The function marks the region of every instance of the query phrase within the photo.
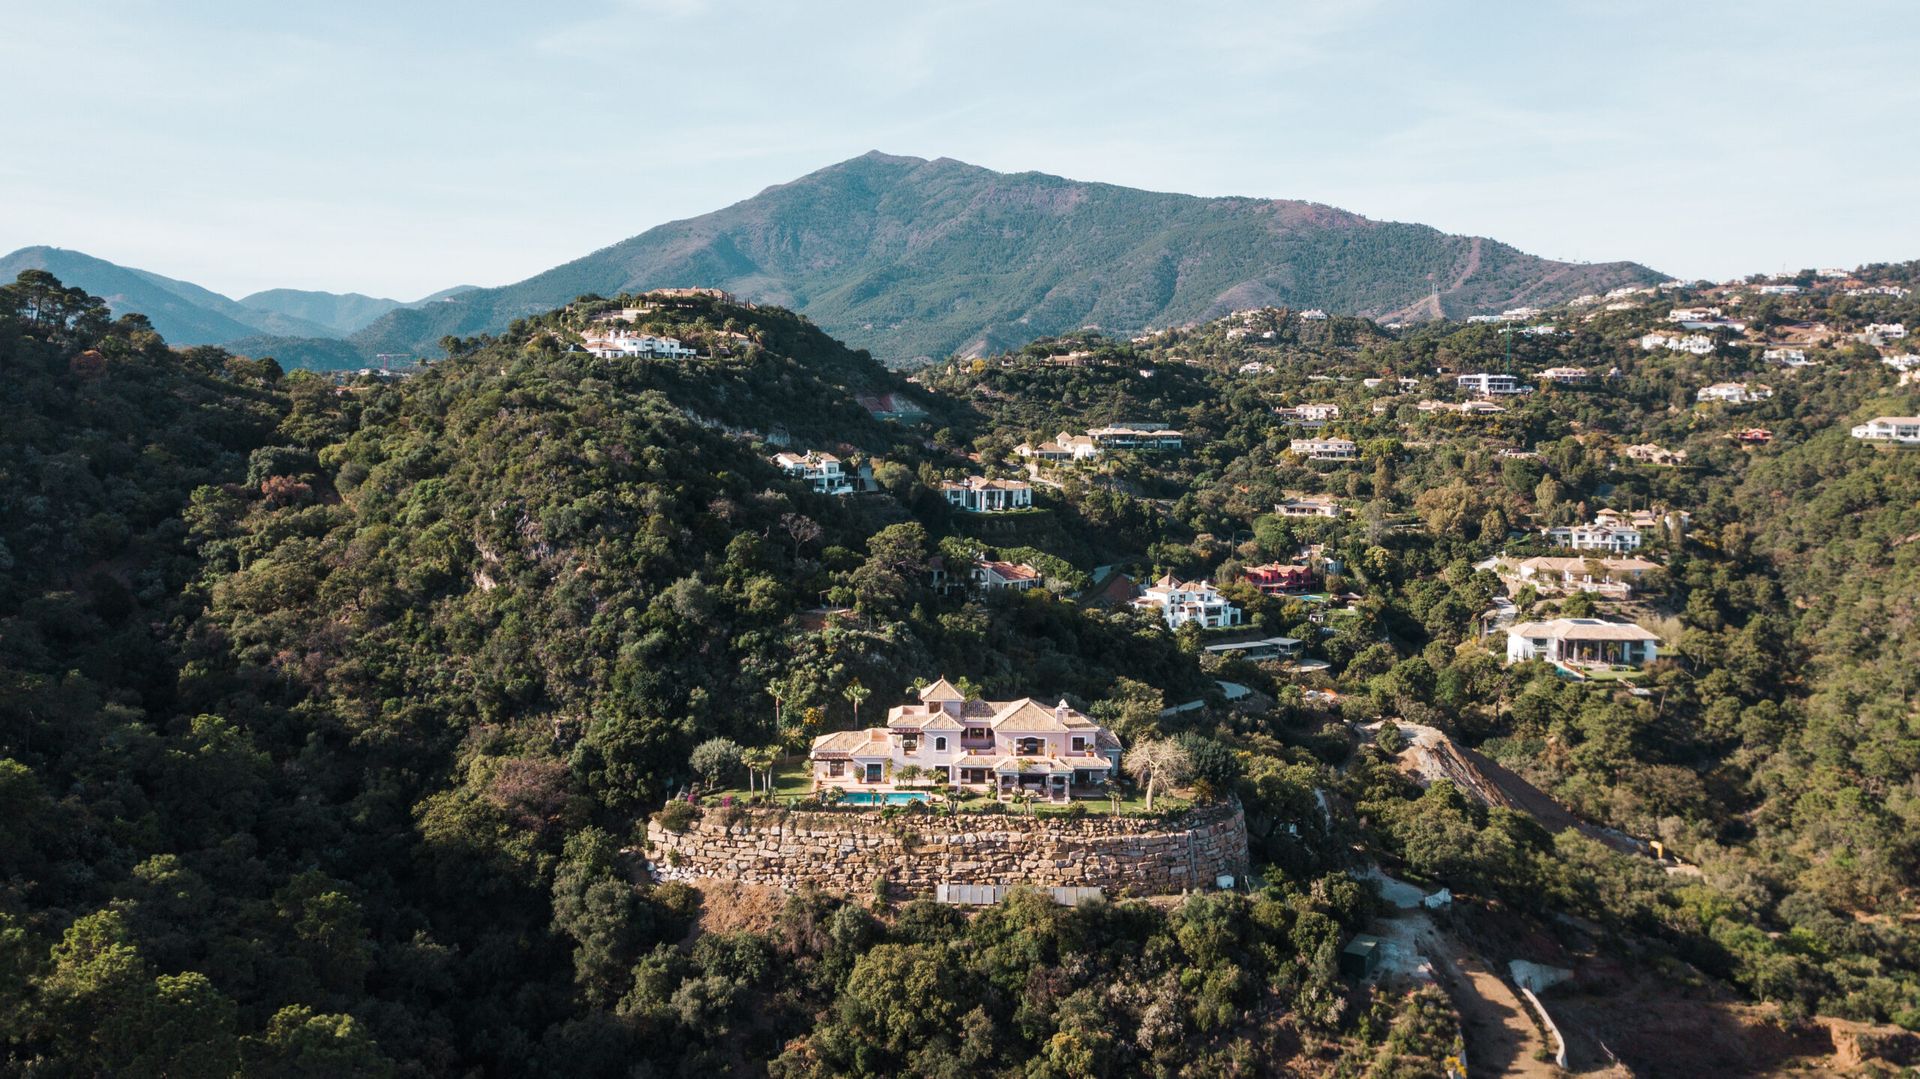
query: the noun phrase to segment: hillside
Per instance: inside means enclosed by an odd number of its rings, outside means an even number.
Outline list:
[[[666,224],[508,287],[476,290],[450,303],[392,313],[354,336],[363,351],[431,353],[440,337],[490,331],[580,295],[676,286],[717,286],[751,300],[793,307],[834,334],[896,365],[919,357],[998,351],[1044,335],[1094,324],[1117,334],[1202,320],[1239,308],[1280,305],[1366,315],[1454,316],[1563,301],[1580,294],[1656,280],[1654,272],[1629,262],[1583,266],[1540,259],[1489,239],[1448,235],[1426,226],[1375,221],[1334,208],[1291,200],[1198,197],[1150,192],[1031,173],[1003,174],[959,162],[870,154],[816,172],[714,213]]]

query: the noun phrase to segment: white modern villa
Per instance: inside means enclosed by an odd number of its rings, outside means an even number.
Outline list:
[[[1656,660],[1659,637],[1638,625],[1593,618],[1559,618],[1547,621],[1518,623],[1508,630],[1506,660],[1510,663],[1543,660],[1565,668],[1626,666],[1644,667]]]
[[[584,337],[586,351],[600,358],[634,358],[638,357],[685,358],[696,356],[696,350],[682,346],[677,338],[621,332],[609,334],[590,333]]]
[[[1507,396],[1530,392],[1531,388],[1523,383],[1518,376],[1504,373],[1470,373],[1456,375],[1456,384],[1459,389],[1482,396]]]
[[[1197,624],[1204,629],[1228,628],[1242,623],[1242,611],[1219,594],[1210,581],[1202,580],[1183,582],[1168,574],[1143,590],[1141,595],[1131,602],[1135,608],[1156,610],[1170,629],[1176,630],[1190,623]]]
[[[1577,550],[1595,550],[1624,554],[1638,549],[1643,545],[1644,537],[1640,529],[1629,524],[1595,520],[1593,524],[1549,527],[1540,531],[1551,545]]]
[[[917,702],[892,707],[885,727],[829,733],[815,738],[808,759],[816,789],[837,788],[847,791],[887,791],[914,786],[914,780],[1003,794],[1024,790],[1058,802],[1102,786],[1119,770],[1122,746],[1116,736],[1063,701],[1049,707],[1030,698],[1000,702],[971,698],[942,678],[919,690]]]
[[[854,489],[851,479],[845,475],[840,460],[833,455],[822,452],[809,451],[803,455],[786,452],[774,454],[772,462],[788,476],[808,482],[816,493],[832,495],[844,495],[852,493]]]

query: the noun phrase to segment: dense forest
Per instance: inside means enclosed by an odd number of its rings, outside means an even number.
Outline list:
[[[653,303],[640,328],[691,342],[702,356],[682,363],[599,358],[577,346],[587,321],[638,301],[591,297],[468,340],[413,377],[332,379],[207,347],[173,350],[141,319],[35,271],[0,289],[0,884],[0,1058],[12,1074],[83,1075],[1437,1075],[1460,1050],[1461,1025],[1444,992],[1343,978],[1336,957],[1383,905],[1357,873],[1373,865],[1456,894],[1467,918],[1584,940],[1664,985],[1714,988],[1792,1024],[1819,1015],[1920,1029],[1920,712],[1920,453],[1848,438],[1863,417],[1920,411],[1920,390],[1837,333],[1802,371],[1774,371],[1738,340],[1701,357],[1635,345],[1683,291],[1529,336],[1451,322],[1402,331],[1268,311],[1123,342],[1085,333],[984,360],[940,361],[907,383],[791,312],[697,296]],[[791,754],[942,673],[996,694],[1067,698],[1130,739],[1177,739],[1193,763],[1192,787],[1245,808],[1259,885],[1236,892],[1060,908],[1030,892],[972,914],[903,896],[790,895],[751,927],[720,927],[707,894],[641,872],[645,821],[695,779],[689,755],[714,737]],[[1664,656],[1634,689],[1500,661],[1480,627],[1502,585],[1488,559],[1543,551],[1535,527],[1584,521],[1600,508],[1685,510],[1687,523],[1648,538],[1661,570],[1621,613],[1659,630]],[[1208,635],[1075,600],[1097,567],[1215,578],[1258,630],[1306,640],[1324,667],[1310,675],[1207,653]],[[1025,474],[1013,446],[1123,419],[1180,427],[1188,445],[1048,471],[1016,533],[981,537],[938,493],[942,478]],[[1399,768],[1402,725],[1437,729],[1526,779],[1584,821],[1665,845],[1689,873]],[[1572,364],[1593,380],[1541,389],[1484,418],[1422,409],[1392,379]],[[1920,319],[1911,301],[1825,290],[1761,301],[1744,316],[1756,329]],[[1047,569],[1056,586],[1003,597],[932,588],[928,566],[986,545]],[[826,449],[871,472],[873,491],[836,499],[787,479],[768,458],[777,447]],[[1358,462],[1306,461],[1275,407],[1334,401]],[[1244,568],[1314,549],[1338,611],[1250,588]],[[1738,408],[1694,403],[1706,383],[1764,376],[1773,396]],[[1337,495],[1352,511],[1328,521],[1276,517],[1273,503],[1298,491]],[[930,414],[919,426],[876,420],[857,396],[911,394]],[[1600,600],[1522,592],[1512,601],[1529,616],[1594,614]],[[1632,462],[1622,448],[1650,442],[1688,453],[1679,468]],[[1221,680],[1255,690],[1252,704],[1226,702]]]

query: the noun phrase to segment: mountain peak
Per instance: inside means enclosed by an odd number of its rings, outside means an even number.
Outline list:
[[[1445,235],[1423,225],[1376,221],[1342,209],[1304,201],[1257,197],[1208,198],[1147,191],[1035,172],[1003,173],[946,157],[933,159],[871,150],[709,214],[661,226],[509,287],[479,290],[422,311],[392,312],[357,338],[369,351],[429,351],[443,335],[487,332],[590,291],[604,295],[659,287],[711,285],[751,300],[795,307],[828,331],[890,362],[1019,346],[1037,337],[1094,324],[1118,333],[1200,321],[1252,303],[1416,319],[1496,311],[1523,303],[1541,305],[1624,284],[1652,283],[1660,276],[1637,264],[1577,265],[1543,259],[1482,238]]]

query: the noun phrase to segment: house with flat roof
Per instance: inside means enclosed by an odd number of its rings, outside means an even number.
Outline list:
[[[1176,630],[1188,624],[1196,624],[1205,629],[1228,628],[1242,623],[1242,611],[1220,595],[1210,581],[1201,580],[1182,582],[1169,573],[1143,590],[1132,602],[1132,606],[1139,609],[1156,611],[1170,629]]]
[[[1357,444],[1349,440],[1341,438],[1329,439],[1295,439],[1290,441],[1289,452],[1315,460],[1356,460],[1359,455]]]
[[[1469,373],[1456,376],[1456,384],[1460,389],[1482,396],[1498,396],[1515,395],[1530,392],[1531,387],[1525,385],[1518,376],[1500,373]]]
[[[1659,636],[1637,625],[1594,618],[1560,618],[1547,621],[1518,623],[1508,630],[1507,661],[1511,663],[1543,660],[1566,668],[1628,666],[1645,667],[1657,658]]]
[[[809,451],[803,454],[784,452],[775,454],[772,459],[774,464],[789,476],[807,482],[816,493],[831,495],[847,495],[855,490],[851,479],[844,473],[841,461],[834,455],[822,452]]]
[[[943,481],[940,486],[943,496],[948,503],[963,511],[971,513],[987,513],[1006,512],[1030,508],[1032,504],[1032,486],[1024,481],[971,476],[959,481]]]
[[[994,702],[971,697],[941,678],[917,691],[917,701],[890,708],[885,727],[827,733],[813,740],[808,760],[816,788],[836,787],[849,791],[887,791],[916,776],[938,784],[1002,794],[1023,790],[1057,801],[1066,801],[1076,792],[1088,793],[1103,786],[1120,767],[1121,743],[1115,735],[1062,700],[1050,707],[1029,698]]]
[[[1255,640],[1219,643],[1205,646],[1205,651],[1210,654],[1225,657],[1236,657],[1252,661],[1296,659],[1303,654],[1304,642],[1298,639],[1283,637],[1269,637]]]
[[[1596,550],[1625,553],[1639,549],[1643,542],[1643,534],[1638,528],[1622,524],[1596,522],[1592,524],[1548,527],[1540,531],[1550,544],[1575,550]]]
[[[1157,424],[1135,421],[1116,421],[1109,425],[1089,430],[1088,435],[1097,446],[1104,449],[1181,449],[1184,443],[1184,432]]]
[[[1920,444],[1920,416],[1880,416],[1851,428],[1851,436],[1856,439],[1872,441],[1889,441],[1907,444]]]

